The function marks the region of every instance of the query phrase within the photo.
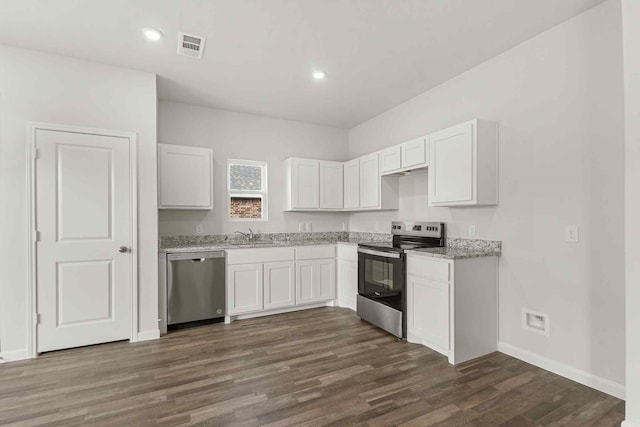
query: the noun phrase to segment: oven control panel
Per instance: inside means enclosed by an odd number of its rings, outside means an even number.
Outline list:
[[[392,234],[397,235],[406,235],[430,237],[440,238],[444,237],[445,224],[440,222],[414,222],[392,221]]]

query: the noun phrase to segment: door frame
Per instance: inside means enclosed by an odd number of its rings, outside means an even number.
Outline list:
[[[129,289],[130,293],[129,313],[130,327],[130,342],[136,342],[138,338],[138,243],[137,186],[137,133],[84,127],[27,121],[26,132],[26,178],[27,196],[26,201],[29,218],[26,233],[28,242],[27,257],[27,358],[33,358],[37,356],[37,326],[39,321],[37,310],[37,253],[36,242],[38,237],[35,229],[36,221],[36,180],[35,176],[36,146],[36,134],[38,130],[44,130],[123,138],[129,140],[130,171],[130,228],[129,232],[131,248],[131,265]]]

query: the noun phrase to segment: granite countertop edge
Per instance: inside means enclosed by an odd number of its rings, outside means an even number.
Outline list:
[[[269,248],[284,247],[314,246],[339,244],[355,246],[366,243],[373,243],[372,241],[364,240],[339,241],[333,240],[315,240],[313,241],[292,241],[282,242],[260,243],[232,244],[228,244],[192,245],[178,246],[163,248],[160,249],[160,253],[178,253],[191,252],[210,251],[221,250],[244,249]]]
[[[501,256],[501,251],[490,249],[473,249],[453,248],[445,247],[443,248],[427,248],[408,250],[405,252],[409,255],[413,255],[436,258],[451,259],[466,259],[482,257]]]
[[[314,240],[312,241],[292,241],[263,243],[231,244],[190,245],[169,247],[160,249],[160,253],[177,253],[200,252],[222,250],[234,250],[264,248],[289,247],[309,246],[332,245],[338,244],[354,246],[367,243],[376,243],[368,240]],[[408,250],[405,253],[412,255],[448,259],[465,259],[492,256],[500,256],[502,251],[493,249],[472,249],[446,247],[442,248],[427,248]]]

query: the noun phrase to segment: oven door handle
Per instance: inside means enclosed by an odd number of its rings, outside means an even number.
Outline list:
[[[398,259],[402,256],[398,253],[392,252],[377,251],[369,249],[359,248],[357,253],[361,253],[371,255],[378,256],[386,258],[391,258]]]

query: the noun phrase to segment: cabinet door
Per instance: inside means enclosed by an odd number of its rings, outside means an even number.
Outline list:
[[[472,202],[475,196],[474,191],[474,176],[475,152],[473,123],[465,123],[430,135],[430,162],[428,175],[429,197],[429,203],[467,203]]]
[[[338,259],[337,263],[338,267],[338,281],[337,285],[338,301],[338,306],[349,308],[354,311],[356,310],[356,303],[358,280],[358,266],[357,262]]]
[[[428,148],[428,137],[423,137],[410,141],[406,142],[401,145],[402,163],[402,168],[405,168],[415,166],[426,166],[428,158],[427,152]]]
[[[291,186],[290,190],[292,193],[292,208],[297,209],[313,209],[319,207],[319,161],[306,159],[291,159]]]
[[[199,209],[208,210],[213,209],[213,157],[212,150],[204,148],[164,144],[158,144],[159,209]]]
[[[335,267],[335,260],[333,259],[328,259],[316,260],[317,276],[318,276],[317,281],[317,301],[325,301],[335,299],[336,280]]]
[[[294,262],[277,262],[264,264],[264,310],[291,306],[295,305],[295,266]]]
[[[443,354],[448,354],[450,341],[449,336],[450,332],[449,315],[449,284],[430,280],[419,276],[407,275],[407,333],[410,339],[416,340]]]
[[[338,162],[321,161],[319,165],[320,171],[320,208],[331,209],[339,209],[343,208],[343,164]]]
[[[295,294],[296,304],[303,304],[316,302],[318,299],[317,288],[318,290],[317,279],[318,279],[316,261],[314,260],[306,260],[302,261],[296,261],[296,296]]]
[[[356,159],[344,163],[344,208],[348,209],[353,208],[360,208],[360,159]]]
[[[244,264],[227,266],[227,299],[228,305],[227,310],[230,315],[259,311],[263,309],[263,264]]]
[[[380,151],[380,173],[382,174],[390,172],[395,171],[401,168],[401,150],[399,145]]]
[[[373,154],[360,158],[360,208],[375,208],[380,206],[380,185],[381,181],[379,169],[379,157],[377,152]]]

